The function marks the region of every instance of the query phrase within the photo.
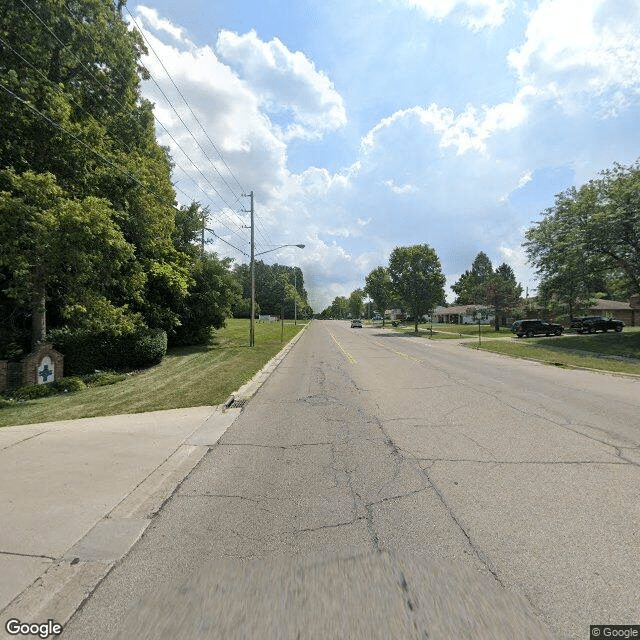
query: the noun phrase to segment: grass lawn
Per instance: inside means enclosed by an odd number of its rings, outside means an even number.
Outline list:
[[[234,391],[248,381],[291,339],[305,326],[300,323],[296,326],[284,323],[284,341],[281,342],[281,323],[255,323],[255,347],[248,347],[249,320],[233,319],[227,321],[227,327],[217,332],[215,344],[205,347],[189,347],[170,350],[159,366],[130,376],[125,380],[112,385],[85,389],[75,393],[32,400],[0,409],[0,427],[14,425],[89,417],[143,412],[167,409],[221,404]]]
[[[420,337],[430,337],[433,339],[449,339],[472,338],[478,338],[478,325],[442,324],[439,323],[433,324],[433,335],[429,333],[431,325],[428,323],[418,325],[419,330],[417,335]],[[508,327],[502,327],[499,332],[495,332],[493,325],[480,325],[482,338],[502,338],[513,337]],[[414,324],[410,323],[402,323],[398,328],[393,328],[388,321],[385,326],[399,332],[415,335]]]
[[[506,341],[496,341],[488,340],[482,343],[481,349],[516,357],[524,357],[559,366],[579,367],[619,373],[628,373],[640,375],[640,327],[628,327],[621,333],[601,333],[589,335],[570,335],[559,338],[537,338]],[[478,345],[468,344],[472,349]]]

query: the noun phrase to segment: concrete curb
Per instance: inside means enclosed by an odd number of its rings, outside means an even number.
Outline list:
[[[6,632],[5,623],[12,618],[31,623],[41,623],[50,619],[64,626],[109,572],[129,551],[142,535],[156,514],[181,483],[219,439],[240,414],[240,409],[224,410],[217,406],[208,418],[191,432],[172,454],[119,503],[58,559],[53,562],[44,573],[12,600],[0,613],[2,623],[0,638],[13,638]]]
[[[227,408],[234,406],[241,406],[253,397],[258,390],[275,370],[308,328],[311,322],[307,322],[301,331],[300,331],[259,371],[254,376],[251,380],[234,392],[226,401],[223,406]]]
[[[132,491],[59,558],[51,563],[46,571],[14,598],[0,613],[0,640],[16,637],[7,633],[5,624],[10,618],[30,623],[42,623],[50,619],[64,626],[116,564],[120,562],[144,533],[154,517],[183,481],[240,415],[240,406],[252,397],[288,354],[310,324],[308,324],[247,383],[231,395],[224,404],[214,408],[211,414],[203,423],[198,425],[170,455]]]

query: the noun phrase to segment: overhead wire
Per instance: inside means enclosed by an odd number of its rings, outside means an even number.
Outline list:
[[[189,155],[177,141],[175,138],[167,128],[157,117],[154,112],[154,118],[161,127],[187,159],[201,175],[205,181],[213,190],[229,209],[235,212],[233,206],[229,204],[216,188],[208,179]],[[198,146],[203,152],[218,174],[225,181],[215,166],[208,157],[189,128],[179,115],[171,102],[150,72],[145,68],[147,72],[167,101]],[[209,198],[209,196],[199,184],[180,166],[175,163],[195,185],[198,189],[204,193],[205,197]],[[81,21],[69,7],[65,2],[65,7],[69,13],[78,24],[81,24]],[[226,216],[230,223],[241,229],[242,227],[240,226],[227,215]],[[220,218],[216,218],[221,225],[234,233]],[[97,47],[97,42],[92,38],[90,33],[87,34],[89,38]],[[122,79],[126,80],[119,71],[120,70],[115,69]],[[142,37],[146,39],[144,35],[138,27]],[[185,193],[182,190],[181,193]]]
[[[222,154],[213,141],[205,129],[183,93],[176,83],[162,60],[145,34],[143,28],[125,5],[125,9],[136,27],[162,67],[169,80],[180,96],[191,114],[200,127],[232,177],[243,193],[245,190],[229,167]],[[147,67],[144,67],[156,86],[181,122],[185,127],[200,149],[224,183],[239,201],[239,197],[231,187],[211,160],[175,108],[173,104]],[[263,234],[261,221],[255,219],[256,230],[266,244],[270,241],[265,237],[266,227]]]
[[[167,76],[179,94],[196,121],[232,177],[240,189],[241,193],[245,191],[235,175],[230,168],[219,150],[204,128],[194,111],[192,109],[182,92],[176,84],[168,70],[147,38],[126,5],[124,7],[127,12],[140,32],[145,41],[160,63]],[[212,162],[212,165],[225,184],[238,200],[239,198]],[[198,145],[205,154],[204,150]]]
[[[177,110],[170,99],[150,71],[145,67],[146,71],[173,111],[205,157],[230,191],[235,197],[237,202],[240,202],[240,198],[231,187],[210,158],[189,127]],[[181,91],[177,86],[169,72],[151,44],[136,20],[125,4],[125,9],[143,38],[159,62],[171,82],[196,121],[202,126],[196,115]],[[226,205],[232,210],[234,209],[210,182],[209,183]],[[198,169],[202,176],[202,172]]]
[[[140,181],[132,174],[101,154],[72,133],[24,100],[4,85],[0,85],[2,89],[58,129],[70,136],[106,163],[128,177],[155,196],[162,202],[176,209],[175,203],[169,203],[152,189]],[[213,142],[169,73],[166,67],[142,32],[135,19],[127,9],[129,15],[160,63],[196,121],[203,131],[238,186],[242,189],[242,186],[227,164],[219,150]],[[153,114],[156,121],[219,197],[243,224],[243,219],[212,184],[160,120]],[[239,202],[239,197],[224,178],[178,113],[171,101],[148,70],[149,75],[198,146],[224,183]],[[30,12],[51,34],[61,46],[67,47],[45,22],[22,0],[20,1]],[[262,230],[263,225],[254,212],[254,228],[264,241],[266,246],[273,246],[265,236],[266,228]],[[229,231],[245,242],[246,238],[234,231],[217,214],[211,214],[214,219]],[[48,81],[48,78],[11,46],[0,38],[4,44]],[[174,166],[178,167],[201,191],[209,199],[209,195],[182,166],[174,162]],[[104,88],[107,88],[95,75],[89,66],[71,51],[72,55],[86,68],[93,79]],[[240,249],[213,231],[209,230],[214,236],[240,253],[247,255],[245,251]],[[239,229],[247,229],[246,224],[238,225],[223,209],[220,213],[225,216],[228,221]],[[192,198],[174,183],[173,188],[188,199]],[[73,103],[95,120],[85,109],[74,100],[72,96],[68,96]],[[81,22],[66,4],[66,9],[76,22]],[[113,99],[126,111],[126,107],[116,98]],[[124,141],[120,141],[127,149],[131,150]],[[126,80],[116,67],[115,71]],[[86,35],[96,44],[91,35]]]
[[[112,166],[117,168],[115,164],[107,159],[64,128],[41,112],[34,108],[14,93],[10,91],[7,87],[3,86],[2,88],[28,107],[32,108],[32,110],[55,126],[59,129],[70,135],[84,146],[89,149]],[[43,26],[55,39],[62,47],[68,47],[42,19],[24,0],[20,0],[25,7]],[[103,88],[108,89],[93,72],[91,68],[79,58],[72,50],[71,53],[76,60],[87,69],[92,78]],[[188,155],[177,142],[173,136],[158,118],[154,114],[154,118],[163,129],[171,138],[190,161],[196,166]],[[229,231],[240,238],[244,241],[245,238],[229,227],[219,218],[214,214],[212,214],[217,221]],[[177,166],[186,174],[203,193],[208,198],[209,196],[195,180],[193,180],[183,168],[178,165]],[[36,67],[17,52],[9,45],[12,51],[28,64],[38,71]],[[138,180],[129,172],[121,170],[121,172],[125,173],[141,186],[148,188]],[[182,190],[174,185],[175,189],[190,199],[192,198]],[[117,98],[113,98],[116,102],[118,104],[126,111],[126,107]],[[78,19],[73,12],[69,12],[73,17],[78,23]],[[79,106],[87,114],[86,110],[71,98],[75,104]],[[115,71],[119,74],[122,79],[125,79],[117,69]],[[87,34],[93,43],[97,45],[91,36]],[[216,192],[220,196],[216,189],[209,183]],[[123,142],[124,146],[128,148],[128,146]],[[235,223],[237,227],[241,229],[241,227]],[[175,205],[171,204],[174,209]],[[129,115],[133,118],[133,114]],[[229,206],[225,200],[225,204]],[[229,221],[233,224],[230,218]],[[148,189],[152,192],[154,190]]]
[[[165,199],[149,186],[144,184],[128,171],[120,167],[115,163],[107,158],[57,122],[50,118],[28,102],[16,94],[10,89],[0,82],[0,88],[12,96],[43,119],[75,140],[88,150],[97,156],[104,162],[110,166],[118,170],[121,174],[125,175],[156,197],[162,203],[170,206],[177,210],[175,204],[167,202]]]

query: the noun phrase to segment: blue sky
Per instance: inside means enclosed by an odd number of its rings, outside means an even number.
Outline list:
[[[449,286],[467,269],[479,251],[487,253],[495,265],[509,262],[523,286],[535,291],[536,281],[522,250],[523,234],[560,191],[583,183],[614,163],[632,164],[640,155],[640,0],[295,0],[185,0],[181,3],[158,0],[137,4],[130,1],[129,10],[154,50],[144,61],[155,80],[144,83],[144,92],[156,105],[159,139],[170,148],[176,165],[174,176],[180,202],[195,199],[210,207],[209,225],[223,241],[212,237],[211,249],[246,263],[238,249],[248,252],[247,201],[241,191],[255,191],[258,253],[282,244],[305,243],[305,250],[288,248],[264,254],[265,261],[302,266],[312,306],[319,312],[337,295],[349,295],[374,267],[386,264],[393,247],[428,242],[438,252]],[[162,67],[166,67],[190,107],[185,104]]]

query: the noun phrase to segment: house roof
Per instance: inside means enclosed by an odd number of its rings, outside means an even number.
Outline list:
[[[437,307],[434,311],[434,315],[471,315],[468,310],[471,310],[471,314],[475,310],[485,308],[483,305],[474,305],[460,305],[445,307]]]
[[[589,310],[630,310],[631,306],[629,302],[615,301],[614,300],[598,299],[595,305],[591,306]]]

